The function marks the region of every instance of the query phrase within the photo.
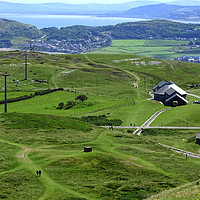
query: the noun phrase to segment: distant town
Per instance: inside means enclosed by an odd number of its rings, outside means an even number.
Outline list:
[[[59,40],[55,39],[47,40],[39,40],[32,43],[31,44],[33,49],[37,51],[57,52],[60,52],[72,54],[83,53],[96,50],[96,49],[108,46],[111,44],[111,39],[108,35],[107,37],[97,37],[90,39],[79,39]],[[30,44],[26,43],[22,44],[20,44],[21,48],[24,49],[28,49],[30,48]]]
[[[200,55],[194,55],[196,56],[189,55],[185,55],[181,57],[177,57],[176,59],[173,59],[177,61],[189,62],[196,63],[200,63]]]

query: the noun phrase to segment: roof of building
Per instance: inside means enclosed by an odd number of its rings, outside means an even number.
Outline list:
[[[187,100],[178,94],[174,94],[174,95],[167,99],[166,102],[166,103],[173,99],[173,98],[178,97],[179,98],[187,104],[189,102]]]
[[[200,133],[197,133],[197,134],[196,138],[199,139],[200,139]]]
[[[157,84],[157,85],[152,88],[152,90],[156,90],[154,89],[159,88],[163,86],[168,82],[164,81],[161,81],[161,82]]]
[[[176,90],[174,88],[170,87],[166,92],[169,96],[176,92]]]
[[[171,82],[169,82],[162,87],[153,93],[155,94],[164,95],[166,93],[169,95],[174,94],[172,93],[176,92],[181,95],[186,95],[187,93],[175,84],[174,83],[170,81]]]

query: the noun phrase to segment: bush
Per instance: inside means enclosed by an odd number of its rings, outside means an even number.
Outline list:
[[[57,108],[55,109],[63,109],[64,105],[64,103],[62,102],[60,103],[59,103]]]
[[[131,129],[127,130],[127,133],[133,133],[133,130],[129,130]]]
[[[82,102],[88,99],[89,98],[85,95],[80,95],[76,97],[76,100],[80,100]]]
[[[62,103],[64,102],[59,103],[57,108],[55,109],[65,109],[66,110],[72,108],[75,104],[75,102],[73,101],[68,101],[67,104]]]
[[[64,107],[65,110],[72,108],[75,104],[76,103],[72,101],[68,101],[66,105]]]
[[[87,122],[88,122],[95,125],[100,126],[109,126],[113,125],[116,126],[120,126],[123,122],[122,120],[118,119],[107,119],[107,116],[105,115],[101,115],[97,116],[92,116],[82,117],[81,120]]]

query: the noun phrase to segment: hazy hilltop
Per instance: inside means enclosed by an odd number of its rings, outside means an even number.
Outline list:
[[[191,21],[195,21],[200,20],[200,2],[195,0],[193,1],[172,1],[167,4],[159,3],[159,1],[147,1],[134,1],[126,3],[118,4],[99,4],[95,3],[91,4],[77,4],[55,3],[31,4],[7,3],[9,2],[0,1],[0,13],[21,14],[31,14],[54,15],[91,15],[111,17],[125,17],[130,18],[153,19],[167,19],[174,20]]]
[[[29,24],[25,24],[17,22],[18,21],[4,19],[0,18],[0,37],[3,38],[9,38],[9,39],[13,37],[25,37],[29,39],[33,39],[41,37],[43,34],[38,28],[34,26]]]
[[[0,13],[8,13],[29,14],[66,14],[64,15],[71,14],[96,14],[107,13],[120,12],[125,11],[132,8],[141,6],[146,5],[156,4],[159,2],[155,1],[135,1],[126,3],[118,4],[88,4],[78,4],[54,3],[34,4],[28,4],[10,3],[2,1],[0,1]]]
[[[185,0],[181,1],[182,0],[176,0],[168,3],[176,5],[178,5],[191,6],[200,5],[200,1],[198,0],[193,0],[189,1]]]
[[[200,6],[183,6],[177,5],[161,4],[157,4],[155,5],[150,5],[133,8],[127,11],[115,15],[115,16],[126,17],[142,18],[151,19],[166,19],[186,21],[195,21],[200,19]]]

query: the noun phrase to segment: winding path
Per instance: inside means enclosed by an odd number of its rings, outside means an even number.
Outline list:
[[[21,149],[17,154],[16,156],[21,164],[20,166],[11,170],[0,173],[0,174],[12,172],[24,167],[25,168],[29,170],[32,174],[36,176],[36,171],[39,169],[43,170],[42,171],[42,175],[41,177],[37,177],[39,178],[41,183],[45,189],[45,190],[44,194],[37,200],[44,200],[49,198],[57,191],[63,191],[63,193],[68,193],[76,197],[76,198],[91,199],[83,194],[75,191],[66,186],[64,186],[58,183],[49,176],[41,166],[30,159],[28,155],[31,152],[41,151],[43,149],[39,148],[30,148],[26,146],[21,144],[15,143],[2,139],[0,139],[0,142],[6,143],[10,145],[16,146],[21,148]]]
[[[139,87],[139,83],[140,79],[137,75],[129,71],[125,70],[124,71],[134,77],[136,80],[134,83],[134,87],[137,88]]]

